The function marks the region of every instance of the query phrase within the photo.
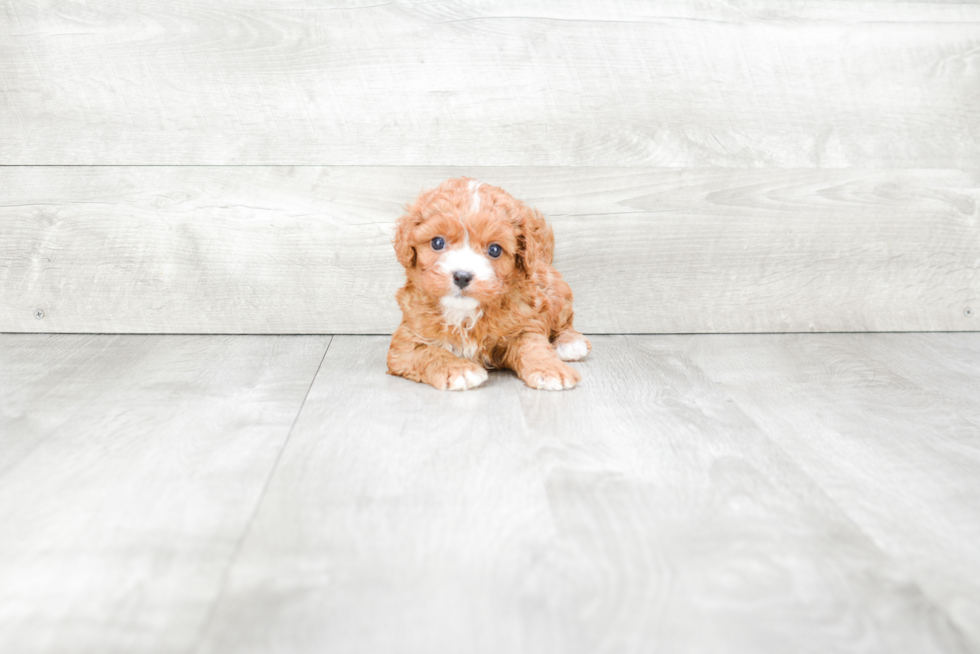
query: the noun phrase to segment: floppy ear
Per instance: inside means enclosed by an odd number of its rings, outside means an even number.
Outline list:
[[[410,209],[407,213],[398,218],[395,224],[395,234],[393,240],[393,244],[398,261],[403,267],[408,268],[414,267],[417,258],[417,254],[410,237],[412,232],[422,221],[422,217],[415,211]]]
[[[518,202],[517,208],[518,218],[518,249],[516,259],[517,264],[528,276],[538,262],[551,265],[553,259],[554,239],[552,228],[547,224],[539,211]]]

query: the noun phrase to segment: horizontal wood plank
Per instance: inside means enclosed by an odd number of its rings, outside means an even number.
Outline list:
[[[556,266],[573,287],[578,328],[591,333],[974,330],[980,327],[980,175],[958,171],[798,170],[782,171],[568,168],[176,167],[0,167],[0,331],[205,333],[391,333],[401,317],[392,296],[404,278],[390,245],[393,221],[419,190],[464,173],[501,186],[541,209],[554,225],[557,241]]]
[[[762,0],[749,3],[572,2],[560,1],[461,3],[438,2],[354,3],[221,1],[212,4],[109,1],[96,4],[3,0],[0,13],[0,164],[166,164],[494,165],[975,168],[980,162],[980,6],[971,2],[921,3],[868,1],[844,3]]]

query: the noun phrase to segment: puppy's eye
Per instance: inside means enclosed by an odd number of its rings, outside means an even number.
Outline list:
[[[445,246],[445,241],[443,237],[438,236],[431,239],[431,246],[433,250],[437,251],[442,250]]]
[[[500,257],[503,252],[502,247],[498,244],[494,243],[488,247],[487,252],[490,257],[495,259]]]

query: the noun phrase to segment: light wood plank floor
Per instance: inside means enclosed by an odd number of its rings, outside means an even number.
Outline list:
[[[580,388],[558,393],[532,391],[508,372],[493,372],[486,387],[466,393],[444,393],[383,374],[387,337],[354,336],[236,336],[0,335],[0,651],[93,653],[344,652],[980,652],[980,333],[673,336],[595,336]]]

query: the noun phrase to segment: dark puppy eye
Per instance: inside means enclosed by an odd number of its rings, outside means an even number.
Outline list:
[[[490,257],[495,259],[500,257],[503,252],[502,247],[498,244],[494,243],[488,247],[487,252]]]
[[[445,246],[445,241],[443,237],[438,236],[431,239],[431,246],[433,250],[437,251],[442,250]]]

